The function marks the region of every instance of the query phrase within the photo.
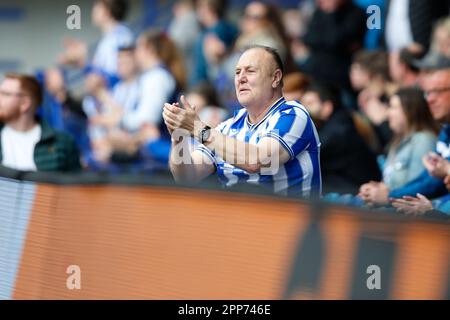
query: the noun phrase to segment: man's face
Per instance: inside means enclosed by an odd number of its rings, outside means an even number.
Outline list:
[[[345,4],[345,0],[317,0],[316,2],[319,8],[323,11],[327,13],[332,13],[336,11],[344,2]]]
[[[247,5],[242,22],[241,28],[244,33],[251,33],[255,31],[259,30],[264,27],[265,23],[267,22],[266,15],[266,8],[264,4],[260,2],[252,2]]]
[[[444,70],[440,70],[428,73],[423,76],[422,83],[422,88],[426,95],[426,99],[427,101],[432,115],[435,120],[441,122],[448,122],[450,119],[450,69],[446,69]]]
[[[319,97],[319,95],[315,92],[311,91],[307,91],[303,96],[302,101],[302,103],[306,108],[310,114],[314,119],[321,119],[322,117],[321,113],[322,107],[322,102]]]
[[[361,90],[365,88],[370,82],[370,76],[366,69],[363,68],[360,64],[354,63],[351,65],[350,72],[350,79],[352,87],[356,90]]]
[[[274,63],[270,54],[261,49],[256,48],[248,50],[242,54],[237,64],[235,71],[235,83],[236,95],[240,104],[245,107],[261,105],[271,99],[274,87],[272,86],[275,80],[274,75],[275,70]]]
[[[24,95],[21,89],[19,81],[15,79],[11,79],[5,78],[0,84],[0,121],[7,122],[15,119],[19,117],[21,112],[20,112],[22,100],[24,99]]]
[[[107,10],[104,5],[101,1],[96,1],[94,4],[91,15],[91,20],[94,26],[100,27],[103,23],[107,14]]]
[[[137,64],[135,58],[134,51],[130,50],[124,50],[119,52],[118,59],[118,64],[117,68],[118,68],[117,72],[121,79],[126,80],[132,78],[136,75],[137,71]]]

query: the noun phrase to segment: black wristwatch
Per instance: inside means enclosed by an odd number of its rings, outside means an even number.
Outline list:
[[[202,128],[199,134],[199,141],[202,145],[203,144],[209,139],[211,131],[211,126],[210,128],[207,124],[203,129]]]

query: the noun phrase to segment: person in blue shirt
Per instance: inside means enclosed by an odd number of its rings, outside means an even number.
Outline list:
[[[220,59],[219,56],[224,56],[226,52],[233,44],[238,34],[238,29],[226,19],[227,0],[199,0],[196,4],[196,11],[199,20],[204,29],[194,45],[193,58],[194,62],[193,71],[189,80],[190,84],[194,86],[206,80],[211,80],[209,73],[212,66],[216,63],[215,59]],[[205,54],[208,53],[209,57]]]
[[[64,50],[59,57],[59,64],[81,67],[86,77],[103,77],[107,84],[111,88],[119,81],[119,77],[117,73],[119,48],[132,46],[135,40],[133,33],[123,22],[127,15],[129,4],[127,0],[96,0],[93,6],[91,18],[93,25],[97,27],[101,32],[102,36],[97,45],[93,56],[91,60],[88,59],[88,47],[85,42],[70,38],[66,38],[64,42]]]
[[[432,115],[434,119],[442,124],[442,128],[439,135],[435,150],[437,154],[443,158],[450,159],[450,60],[440,63],[446,65],[438,69],[429,70],[423,75],[422,87]],[[391,190],[383,183],[377,182],[370,182],[361,186],[359,194],[363,201],[370,206],[383,205],[388,204],[390,198],[401,198],[405,196],[415,196],[419,194],[431,199],[443,196],[447,193],[443,180],[430,174],[429,170],[424,170],[418,177],[401,187]],[[424,162],[425,167],[429,169],[432,165],[432,159],[425,157]]]
[[[190,105],[182,95],[180,103],[164,105],[163,117],[169,131],[172,135],[172,149],[168,166],[177,182],[198,182],[215,173],[224,187],[232,187],[240,184],[260,186],[277,194],[301,197],[319,196],[321,192],[320,153],[320,143],[316,128],[307,110],[298,102],[285,100],[282,93],[283,81],[283,64],[279,55],[273,48],[262,46],[252,46],[242,53],[235,70],[235,86],[237,98],[243,107],[231,118],[220,124],[214,130],[201,122],[194,106]],[[192,153],[180,155],[185,143],[192,136],[198,140],[199,146]]]
[[[447,219],[450,219],[450,194],[431,200],[419,193],[415,197],[411,196],[404,196],[399,199],[394,199],[392,202],[392,206],[399,212],[403,213],[407,215],[422,215],[426,214],[428,216],[433,215],[437,216],[441,216],[446,215]],[[448,175],[443,179],[448,191],[450,188],[450,175]],[[446,162],[446,166],[447,168],[450,164],[447,160],[443,160]]]

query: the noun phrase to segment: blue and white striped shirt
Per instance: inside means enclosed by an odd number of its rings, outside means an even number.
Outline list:
[[[107,33],[103,35],[96,48],[92,63],[93,66],[109,74],[117,75],[118,54],[120,47],[127,47],[133,45],[134,41],[134,37],[133,34],[129,28],[122,24],[118,24],[114,29]]]
[[[227,120],[219,125],[216,129],[225,135],[255,145],[264,137],[273,137],[290,153],[290,159],[275,172],[271,174],[263,173],[249,173],[226,162],[202,144],[196,149],[201,151],[214,161],[219,179],[225,187],[230,187],[240,183],[246,183],[260,185],[278,194],[305,197],[321,195],[320,153],[320,143],[317,131],[311,118],[306,110],[298,101],[287,101],[282,97],[273,105],[262,120],[255,124],[251,124],[248,119],[248,111],[244,108],[240,109],[233,118]]]

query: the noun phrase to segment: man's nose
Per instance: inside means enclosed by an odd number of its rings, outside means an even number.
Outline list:
[[[238,75],[238,81],[239,83],[243,83],[247,82],[247,77],[245,72],[244,71],[242,72]]]
[[[426,100],[429,105],[433,103],[434,103],[435,99],[435,95],[432,93],[426,95]]]

